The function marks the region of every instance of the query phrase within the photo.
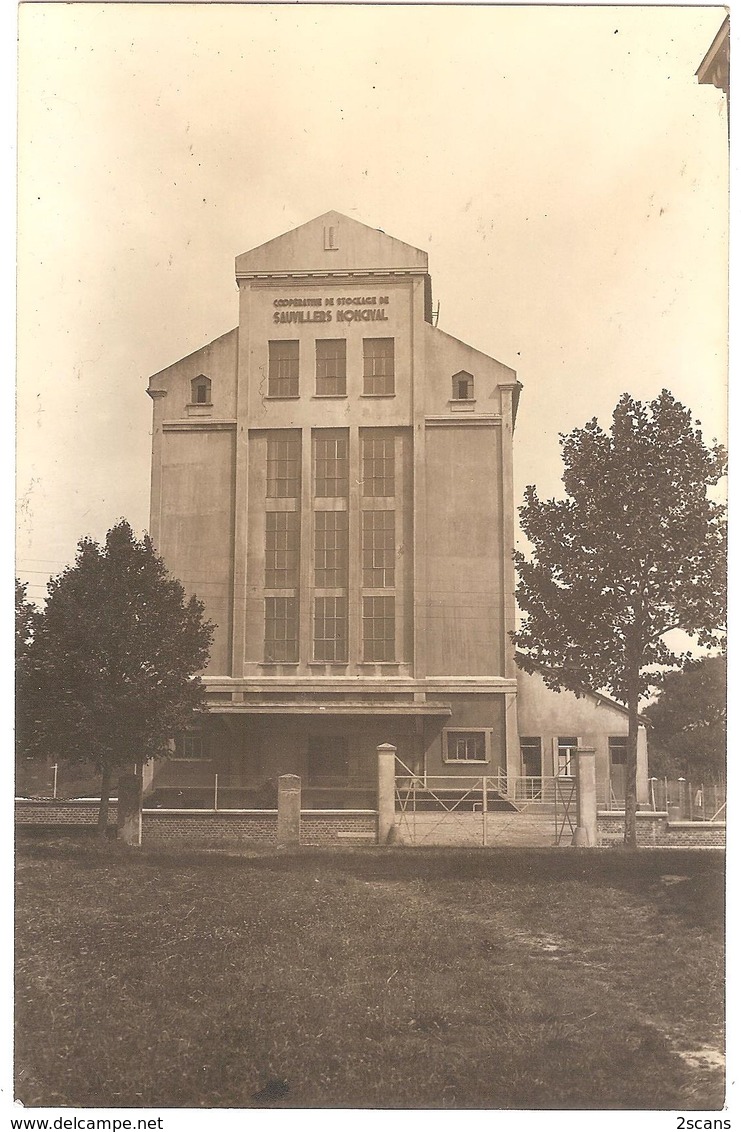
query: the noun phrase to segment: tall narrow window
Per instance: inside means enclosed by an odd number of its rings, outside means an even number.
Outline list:
[[[393,497],[395,493],[395,438],[394,433],[386,430],[365,430],[362,434],[362,465],[363,495],[367,497]]]
[[[315,516],[315,586],[320,589],[344,588],[347,583],[348,557],[348,511],[316,511]]]
[[[374,510],[362,512],[362,554],[363,586],[367,589],[395,588],[395,511]]]
[[[265,597],[265,662],[270,663],[296,663],[298,659],[298,600],[294,597]]]
[[[347,614],[347,599],[342,595],[332,597],[316,597],[314,615],[314,657],[315,661],[336,662],[346,662],[348,653]]]
[[[267,469],[266,492],[267,498],[296,498],[300,495],[301,475],[301,435],[299,430],[277,430],[268,434],[267,441]]]
[[[316,344],[316,395],[321,396],[346,396],[346,341],[342,339],[317,339]]]
[[[346,497],[348,492],[348,437],[346,431],[334,430],[325,430],[314,435],[314,492],[316,497],[325,498],[335,498]]]
[[[557,745],[557,776],[570,777],[575,776],[575,753],[578,746],[578,737],[568,736],[570,737],[559,737]]]
[[[265,589],[295,589],[298,584],[299,535],[299,515],[297,511],[282,511],[274,512],[268,511],[266,518]]]
[[[204,375],[200,375],[191,381],[191,403],[196,404],[210,404],[211,400],[211,380]]]
[[[291,340],[269,341],[268,396],[278,398],[298,397],[299,392],[299,342]]]
[[[367,596],[363,598],[363,656],[365,662],[388,662],[395,660],[395,597]]]
[[[472,375],[466,371],[461,371],[452,377],[452,400],[473,400],[474,396],[474,379]]]
[[[391,396],[395,393],[394,338],[369,338],[363,340],[363,372],[364,380],[363,391],[364,395],[385,396]]]

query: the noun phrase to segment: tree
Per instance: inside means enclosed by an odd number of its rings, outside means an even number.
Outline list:
[[[648,404],[623,395],[615,408],[609,434],[593,420],[561,438],[566,498],[541,501],[532,485],[527,488],[520,512],[522,527],[533,548],[531,559],[514,552],[519,576],[517,596],[525,620],[513,638],[520,651],[517,663],[528,672],[538,670],[552,690],[570,689],[577,694],[586,687],[605,690],[628,707],[629,720],[624,844],[635,847],[638,705],[661,671],[681,665],[690,654],[676,651],[668,634],[681,629],[703,646],[718,645],[725,622],[726,560],[725,507],[710,500],[708,491],[725,473],[725,452],[720,446],[707,447],[690,412],[666,390]]]
[[[148,535],[138,541],[124,519],[109,531],[103,546],[88,538],[79,541],[75,564],[49,581],[46,607],[37,620],[23,686],[34,725],[25,741],[35,753],[95,764],[101,776],[101,799],[98,828],[105,833],[112,777],[116,770],[140,768],[149,759],[167,753],[171,736],[185,727],[202,704],[203,688],[198,673],[207,663],[214,626],[203,618],[204,605],[194,596],[186,600],[182,584],[169,576]]]
[[[31,646],[40,615],[36,606],[26,599],[27,584],[15,579],[15,688],[16,710],[16,755],[22,754],[28,745],[29,723],[27,697],[23,694],[28,682]],[[21,781],[21,765],[17,757],[16,766],[16,783]]]
[[[721,654],[687,661],[681,671],[668,672],[661,680],[658,699],[643,711],[651,725],[651,771],[678,774],[692,781],[719,782],[725,778],[726,738],[726,656]]]

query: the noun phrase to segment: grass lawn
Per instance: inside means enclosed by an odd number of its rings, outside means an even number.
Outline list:
[[[723,859],[716,852],[583,850],[372,850],[230,855],[20,842],[17,858],[16,1096],[27,1106],[194,1107],[717,1109],[724,1100],[723,1070],[711,1064],[723,1044]]]

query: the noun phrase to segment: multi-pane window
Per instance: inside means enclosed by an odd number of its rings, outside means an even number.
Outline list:
[[[457,731],[447,730],[446,735],[446,744],[445,761],[450,762],[487,762],[486,745],[486,733],[482,731]]]
[[[394,394],[394,338],[370,338],[363,340],[363,374],[364,380],[363,391],[365,395],[384,395],[389,396]]]
[[[385,430],[368,430],[362,435],[361,450],[362,465],[363,495],[367,497],[393,497],[395,493],[395,438],[393,433]]]
[[[395,597],[365,596],[363,600],[363,657],[365,662],[380,662],[395,661]]]
[[[314,612],[314,657],[315,661],[336,662],[346,662],[348,653],[347,616],[347,599],[343,597],[316,597]]]
[[[575,775],[575,753],[578,747],[578,737],[568,736],[570,737],[559,737],[557,741],[557,776],[570,777]]]
[[[315,515],[315,540],[314,544],[315,562],[315,587],[322,589],[343,588],[347,581],[348,553],[348,516],[346,511],[317,511]]]
[[[362,512],[362,554],[363,586],[368,589],[393,588],[395,584],[395,511],[373,510]]]
[[[267,475],[266,492],[267,498],[296,498],[300,495],[301,475],[301,435],[299,431],[276,431],[268,434],[267,443]]]
[[[348,488],[348,437],[346,432],[327,430],[314,436],[314,492],[316,497],[329,498],[347,497]]]
[[[316,343],[316,394],[320,396],[344,396],[346,392],[346,339],[318,339]]]
[[[627,737],[621,736],[617,737],[608,737],[610,760],[612,766],[627,764],[628,744]]]
[[[200,761],[208,759],[203,732],[199,730],[192,730],[181,733],[176,737],[175,746],[175,759],[189,761]]]
[[[268,511],[266,517],[265,589],[294,589],[298,584],[299,538],[299,514],[295,511]]]
[[[298,600],[294,597],[265,597],[265,662],[270,663],[294,663],[298,661]]]
[[[299,393],[299,342],[295,340],[269,341],[268,396],[280,398],[297,397]]]

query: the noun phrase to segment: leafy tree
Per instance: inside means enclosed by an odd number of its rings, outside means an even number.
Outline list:
[[[659,699],[643,711],[651,723],[650,756],[652,773],[678,774],[692,781],[719,782],[725,778],[726,738],[726,656],[722,654],[687,661],[680,672],[669,672],[661,678]]]
[[[214,626],[203,619],[204,605],[195,596],[186,600],[182,584],[169,576],[148,535],[137,541],[127,521],[121,521],[108,532],[103,547],[88,537],[79,542],[75,564],[50,580],[45,611],[38,617],[23,688],[34,724],[25,741],[33,752],[95,765],[101,776],[100,833],[105,832],[113,772],[142,766],[148,759],[167,753],[170,736],[185,727],[202,704],[202,687],[198,673],[207,663]]]
[[[522,628],[512,636],[519,649],[518,664],[530,673],[537,669],[553,690],[604,689],[628,707],[629,725],[626,794],[625,845],[636,845],[636,774],[639,701],[655,682],[658,671],[681,665],[689,655],[675,650],[667,634],[680,629],[707,647],[718,643],[725,620],[726,508],[710,499],[707,490],[725,474],[725,453],[720,446],[707,447],[690,412],[665,389],[656,400],[646,404],[623,394],[615,408],[609,434],[595,420],[561,438],[566,498],[541,501],[532,485],[527,488],[520,512],[522,527],[533,548],[531,560],[515,551],[519,580],[516,594],[524,617]]]
[[[30,660],[30,651],[40,614],[36,606],[26,598],[27,584],[15,579],[15,687],[16,709],[16,749],[17,755],[23,754],[28,744],[29,726],[30,722],[27,709],[28,705],[24,690],[27,684]],[[21,763],[17,758],[16,767],[16,780],[20,782]]]

